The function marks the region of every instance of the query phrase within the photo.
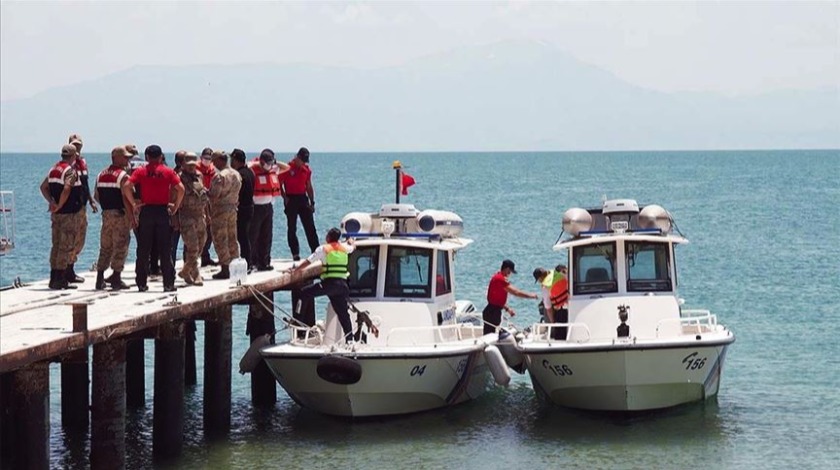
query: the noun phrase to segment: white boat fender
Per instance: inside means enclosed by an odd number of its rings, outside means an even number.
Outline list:
[[[484,350],[484,356],[496,383],[505,386],[510,383],[511,377],[508,368],[502,355],[498,348],[493,345],[488,345]]]
[[[361,365],[355,360],[348,357],[337,355],[323,356],[318,362],[316,369],[318,376],[322,379],[333,384],[344,385],[351,385],[357,383],[361,379],[362,373]]]
[[[239,370],[240,374],[252,373],[262,360],[259,350],[271,344],[271,337],[269,334],[265,334],[256,338],[251,344],[249,348],[239,362]]]

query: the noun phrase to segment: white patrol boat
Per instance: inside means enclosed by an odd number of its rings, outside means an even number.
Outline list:
[[[727,348],[736,340],[734,334],[716,321],[716,316],[705,310],[685,310],[677,293],[677,274],[673,247],[689,242],[675,229],[670,213],[658,205],[648,205],[640,209],[635,200],[610,200],[597,210],[569,209],[563,216],[563,231],[571,236],[556,243],[554,251],[567,251],[569,279],[568,323],[535,324],[516,346],[524,355],[536,394],[560,406],[589,410],[634,411],[658,409],[704,399],[717,394]],[[565,340],[552,340],[551,330],[561,327],[566,329]]]
[[[454,213],[429,210],[418,212],[412,204],[385,204],[378,213],[349,213],[340,223],[344,236],[355,238],[355,249],[349,256],[350,315],[354,325],[355,341],[347,345],[337,317],[330,304],[327,309],[325,322],[319,322],[313,327],[292,326],[288,342],[263,348],[260,353],[281,385],[298,404],[325,414],[356,417],[412,413],[457,404],[477,397],[485,391],[492,373],[498,383],[506,384],[511,378],[500,352],[494,345],[497,334],[482,336],[482,327],[458,322],[455,292],[454,263],[456,252],[473,242],[461,237],[462,219]],[[472,303],[460,301],[457,305],[466,311]]]

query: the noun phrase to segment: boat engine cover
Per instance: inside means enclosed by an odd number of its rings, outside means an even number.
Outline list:
[[[342,356],[333,355],[322,357],[318,362],[316,369],[318,376],[322,379],[333,384],[344,385],[351,385],[357,383],[361,379],[362,373],[361,365],[353,359]]]

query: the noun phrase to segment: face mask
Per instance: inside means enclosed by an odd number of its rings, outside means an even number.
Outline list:
[[[267,171],[271,169],[272,167],[272,165],[268,163],[263,162],[262,164],[261,162],[261,167],[265,170]]]

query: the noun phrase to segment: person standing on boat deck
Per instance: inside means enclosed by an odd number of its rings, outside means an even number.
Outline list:
[[[202,150],[200,157],[200,161],[198,167],[198,172],[202,175],[204,187],[209,191],[216,173],[215,169],[212,163],[213,148],[207,147]],[[210,224],[208,224],[206,240],[201,256],[201,266],[215,266],[219,263],[212,259],[209,251],[212,244],[212,236]]]
[[[219,257],[220,271],[213,275],[213,279],[230,279],[229,265],[232,260],[239,257],[239,248],[237,240],[237,225],[236,216],[241,182],[241,178],[238,172],[228,166],[228,155],[223,151],[214,151],[212,155],[212,162],[216,169],[216,173],[208,193],[210,204],[211,217],[210,221],[212,237],[216,252]]]
[[[203,285],[203,281],[198,268],[198,260],[205,243],[208,221],[210,217],[209,210],[209,200],[202,176],[196,169],[200,158],[194,153],[187,153],[184,157],[180,178],[185,189],[181,210],[177,214],[179,218],[184,246],[184,266],[178,275],[185,280],[187,284],[198,285]]]
[[[87,204],[90,204],[93,213],[97,213],[98,209],[96,203],[91,196],[89,181],[88,167],[81,153],[83,146],[82,138],[77,134],[71,134],[68,139],[68,143],[72,145],[76,148],[77,154],[74,164],[74,168],[79,178],[82,188],[82,207],[79,213],[79,223],[77,226],[77,242],[74,248],[67,274],[68,278],[68,282],[81,283],[85,280],[75,273],[74,266],[85,244],[88,224],[86,210]]]
[[[170,216],[178,212],[184,195],[184,187],[176,173],[162,163],[164,156],[161,148],[157,145],[150,145],[145,149],[146,165],[135,170],[129,178],[128,184],[123,186],[123,193],[131,204],[133,212],[139,212],[138,240],[136,268],[136,282],[139,292],[148,291],[147,281],[152,241],[156,242],[160,253],[165,253],[160,258],[161,269],[163,277],[164,292],[175,292],[175,274],[171,256],[171,237]],[[135,201],[133,192],[136,185],[140,190],[140,201]],[[175,187],[175,200],[171,201],[171,189]]]
[[[68,281],[69,266],[77,241],[80,212],[84,206],[81,182],[74,168],[74,161],[77,155],[76,147],[70,144],[65,144],[61,150],[61,160],[52,167],[47,176],[40,185],[40,192],[49,204],[49,211],[51,215],[51,231],[52,245],[50,253],[50,274],[49,289],[76,289]]]
[[[568,323],[568,310],[564,307],[568,297],[568,284],[566,280],[566,266],[562,264],[558,264],[554,270],[549,271],[543,268],[536,268],[533,274],[536,282],[540,284],[542,299],[541,305],[544,309],[547,323]],[[553,328],[551,333],[552,339],[565,339],[567,327]]]
[[[95,284],[95,290],[104,290],[106,282],[104,274],[109,267],[113,272],[109,279],[112,289],[117,290],[129,288],[121,278],[129,247],[131,230],[134,225],[134,216],[125,210],[128,206],[121,188],[127,183],[128,177],[126,170],[131,154],[124,146],[117,146],[111,152],[111,165],[98,175],[95,183],[94,198],[102,206],[102,222],[100,236],[100,249],[97,264],[97,276]]]
[[[280,180],[282,173],[290,168],[285,163],[276,161],[274,151],[268,148],[261,151],[259,158],[248,165],[255,175],[253,200],[254,206],[253,216],[249,228],[249,238],[251,250],[250,266],[258,271],[268,271],[274,269],[271,265],[271,247],[273,240],[273,220],[274,212],[273,208],[274,198],[280,195],[281,191]]]
[[[311,170],[309,164],[310,151],[305,147],[301,147],[294,158],[289,164],[290,168],[285,174],[281,181],[282,185],[281,194],[284,201],[285,212],[287,219],[287,234],[289,247],[294,261],[300,260],[300,248],[297,236],[297,218],[301,220],[311,252],[315,251],[319,244],[318,238],[314,222],[315,203],[314,198],[314,190],[311,180]]]
[[[537,294],[522,291],[510,284],[508,277],[512,274],[516,274],[515,265],[513,261],[507,259],[502,262],[500,270],[491,277],[487,292],[487,298],[488,304],[484,309],[482,315],[484,326],[483,334],[495,333],[501,323],[502,311],[506,311],[511,316],[515,316],[515,311],[507,305],[507,296],[510,294],[521,298],[534,299],[538,298]]]
[[[351,238],[345,243],[339,243],[341,232],[338,228],[331,228],[326,235],[326,244],[317,247],[312,254],[299,265],[292,268],[291,273],[305,268],[314,262],[320,261],[323,266],[320,283],[315,283],[302,288],[300,292],[298,305],[295,306],[294,315],[296,319],[301,311],[300,304],[313,301],[315,297],[328,296],[333,309],[337,316],[343,331],[345,340],[349,342],[352,338],[352,325],[348,311],[349,291],[347,280],[349,273],[348,269],[349,255],[355,249]],[[313,318],[310,323],[315,324]]]
[[[231,153],[231,167],[239,173],[242,182],[239,193],[239,200],[238,204],[236,225],[237,229],[237,240],[239,245],[240,257],[246,260],[249,270],[252,266],[249,233],[249,228],[254,212],[253,198],[254,194],[254,185],[255,177],[253,172],[246,164],[246,155],[243,150],[236,148]]]

